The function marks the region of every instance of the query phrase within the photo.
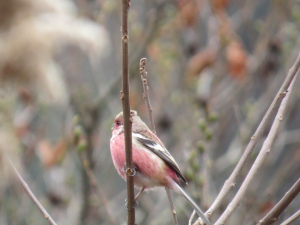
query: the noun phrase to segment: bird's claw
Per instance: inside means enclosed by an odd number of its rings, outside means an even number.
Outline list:
[[[126,197],[125,201],[126,203],[125,202],[125,207],[128,211],[129,209],[127,199]],[[134,203],[133,208],[134,208],[140,204],[135,200],[134,199]]]
[[[133,166],[132,170],[131,168],[132,172],[130,175],[131,176],[135,176],[136,174],[136,169],[135,168],[137,167]],[[125,165],[122,169],[123,172],[127,172],[126,166]],[[129,167],[128,169],[130,169]]]
[[[135,176],[136,175],[136,171],[134,166],[132,169],[132,174],[129,176]]]

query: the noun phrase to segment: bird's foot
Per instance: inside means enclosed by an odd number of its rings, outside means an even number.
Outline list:
[[[127,199],[126,197],[125,201],[126,203],[125,202],[125,207],[128,211],[129,209]],[[140,204],[135,200],[134,199],[134,203],[133,208],[134,208]]]
[[[135,176],[136,174],[136,168],[138,167],[134,166],[133,167],[131,170],[131,172],[130,176]],[[129,168],[127,168],[127,170],[125,165],[122,169],[123,172],[127,172],[128,169],[131,169]]]

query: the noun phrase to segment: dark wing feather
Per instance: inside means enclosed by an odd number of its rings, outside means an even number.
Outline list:
[[[174,159],[168,151],[167,149],[155,142],[145,138],[137,137],[136,139],[139,143],[158,156],[169,166],[176,172],[177,176],[181,178],[183,182],[185,182],[187,185],[187,182]],[[158,146],[161,148],[156,148]]]

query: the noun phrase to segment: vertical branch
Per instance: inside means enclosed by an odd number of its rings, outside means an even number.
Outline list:
[[[127,225],[134,225],[135,221],[134,196],[134,183],[133,179],[134,173],[132,158],[132,121],[130,113],[129,90],[129,70],[128,43],[129,39],[128,32],[128,12],[130,4],[130,0],[122,0],[122,75],[123,85],[120,97],[122,101],[123,110],[124,118],[124,130],[125,140],[126,162],[127,189],[127,196],[128,202],[127,209],[128,207],[128,212]]]
[[[19,181],[20,181],[25,190],[29,196],[36,205],[41,212],[42,212],[44,216],[48,221],[50,225],[57,225],[56,223],[48,213],[35,196],[30,189],[27,184],[22,177],[14,165],[9,156],[7,156],[7,160],[12,168]]]
[[[167,195],[171,211],[172,211],[172,216],[174,225],[178,225],[178,219],[177,221],[176,211],[174,205],[172,194],[170,189],[169,188],[165,188]]]
[[[147,61],[147,59],[146,58],[142,58],[140,61],[139,70],[141,75],[141,79],[143,84],[143,91],[144,89],[143,97],[145,100],[146,105],[147,107],[150,120],[151,129],[156,135],[156,131],[154,122],[152,114],[153,110],[151,105],[149,96],[148,91],[149,88],[147,84],[147,72],[145,68]],[[165,188],[167,195],[171,211],[172,211],[172,216],[174,225],[178,225],[178,219],[177,221],[176,211],[174,206],[174,202],[172,196],[172,194],[169,188]]]
[[[141,78],[143,85],[143,91],[144,89],[143,97],[147,106],[149,117],[150,119],[151,129],[156,135],[156,131],[154,122],[152,114],[153,110],[150,103],[150,99],[148,94],[148,90],[149,88],[147,84],[147,72],[145,68],[147,61],[147,59],[146,58],[142,58],[140,61],[140,65],[139,70],[140,70]]]

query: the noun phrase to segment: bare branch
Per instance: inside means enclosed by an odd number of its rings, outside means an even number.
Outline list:
[[[300,210],[299,210],[290,217],[282,223],[280,224],[283,225],[287,225],[291,223],[296,220],[296,219],[300,217]]]
[[[287,107],[287,103],[290,97],[298,74],[297,72],[299,68],[300,64],[300,55],[295,64],[291,70],[288,76],[288,78],[290,74],[294,74],[292,82],[286,91],[282,92],[279,92],[279,95],[277,95],[277,99],[281,98],[280,96],[287,96],[283,100],[280,106],[271,128],[269,133],[256,159],[244,181],[236,195],[231,202],[227,207],[225,211],[217,221],[214,225],[223,225],[231,215],[238,205],[244,196],[250,184],[257,173],[260,167],[269,153],[276,136],[279,126],[284,114]],[[256,140],[256,137],[252,138]],[[262,124],[259,126],[263,126]]]
[[[272,224],[278,220],[279,216],[285,209],[293,200],[299,193],[300,191],[300,177],[297,181],[291,188],[283,197],[272,209],[263,219],[261,219],[257,225],[268,225]],[[297,216],[300,216],[299,211],[298,213],[299,215]],[[289,221],[292,222],[293,220]],[[296,216],[295,219],[297,218]]]
[[[124,118],[124,132],[125,140],[126,162],[127,189],[127,205],[128,210],[127,225],[135,225],[134,190],[134,183],[133,178],[134,172],[132,158],[132,121],[130,112],[129,91],[129,66],[128,47],[129,43],[128,26],[128,13],[130,4],[130,0],[122,0],[122,56],[123,60],[122,71],[122,75],[123,85],[120,97],[122,101],[123,110]]]
[[[142,83],[143,83],[143,91],[144,89],[143,97],[147,106],[149,117],[150,119],[151,129],[155,134],[156,132],[155,126],[152,114],[153,110],[150,103],[150,99],[148,94],[148,90],[149,88],[147,84],[147,72],[145,68],[147,61],[147,59],[146,58],[142,58],[140,61],[139,71],[140,71]]]
[[[48,221],[50,225],[57,225],[56,223],[45,209],[38,200],[30,189],[27,184],[22,177],[14,165],[9,156],[6,156],[9,163],[18,179],[21,183],[27,193],[32,200],[36,205],[41,212],[42,212],[44,216]]]
[[[176,211],[174,205],[172,194],[170,189],[166,188],[165,188],[169,202],[170,208],[172,212],[173,223],[174,225],[178,225],[178,219],[177,221]]]
[[[153,110],[151,106],[148,91],[149,88],[147,84],[147,72],[145,68],[147,61],[147,59],[146,58],[142,58],[140,61],[139,69],[143,86],[144,94],[143,92],[143,97],[145,100],[145,101],[148,111],[149,119],[150,117],[151,130],[156,134],[155,126],[152,114]],[[177,221],[176,211],[174,205],[172,194],[169,188],[165,188],[169,202],[170,208],[172,212],[172,216],[174,225],[178,225],[178,219]]]
[[[189,222],[189,223],[187,224],[192,225],[192,222],[196,213],[196,211],[194,210],[190,217]]]
[[[294,77],[295,77],[300,66],[300,56],[299,54],[294,64],[290,70],[285,80],[273,101],[262,120],[259,126],[252,137],[242,156],[237,165],[230,176],[225,182],[222,188],[217,197],[209,209],[207,210],[206,215],[209,219],[216,210],[217,210],[229,192],[231,190],[234,188],[236,179],[239,175],[246,162],[249,158],[252,152],[258,141],[261,137],[268,123],[272,116],[276,111],[281,102],[285,95],[288,88]]]

